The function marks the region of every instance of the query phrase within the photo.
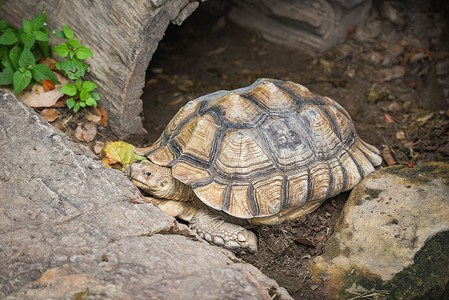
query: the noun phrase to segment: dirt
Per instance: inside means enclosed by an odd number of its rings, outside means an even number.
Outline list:
[[[259,35],[241,28],[227,20],[224,14],[226,9],[218,9],[206,1],[181,27],[170,25],[149,66],[144,93],[144,125],[148,132],[148,140],[128,141],[136,145],[149,145],[158,138],[165,126],[182,105],[199,96],[222,89],[229,90],[249,85],[258,78],[265,77],[294,81],[307,87],[316,94],[328,96],[343,105],[352,117],[358,133],[364,140],[382,150],[384,161],[383,166],[394,164],[404,164],[410,166],[430,161],[449,162],[449,108],[448,104],[449,74],[442,71],[444,65],[449,63],[448,13],[444,9],[444,1],[427,2],[411,0],[404,2],[408,22],[403,26],[396,25],[380,15],[375,7],[366,22],[355,29],[355,34],[349,34],[348,38],[331,49],[315,57],[309,56],[297,49],[291,49],[264,41]],[[240,258],[254,265],[287,289],[295,299],[322,299],[326,297],[320,285],[312,279],[307,267],[310,260],[321,253],[349,194],[347,191],[333,199],[329,199],[315,212],[298,220],[277,226],[261,226],[253,229],[259,238],[259,251],[254,255],[244,255]],[[113,140],[115,136],[106,128],[100,128],[100,134],[95,140]],[[75,130],[76,124],[83,121],[83,114],[68,122],[67,129],[69,133]],[[89,144],[93,149],[94,141]]]

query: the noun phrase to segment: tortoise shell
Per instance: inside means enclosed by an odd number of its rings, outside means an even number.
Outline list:
[[[174,117],[167,126],[159,139],[150,147],[137,150],[139,154],[144,155],[155,164],[171,167],[173,176],[182,182],[191,186],[199,199],[212,208],[223,211],[233,216],[246,219],[271,216],[303,207],[308,203],[317,203],[316,207],[326,199],[352,188],[381,162],[379,150],[359,139],[349,115],[342,106],[329,98],[317,96],[301,85],[292,82],[261,78],[249,86],[231,91],[218,91],[188,102]]]

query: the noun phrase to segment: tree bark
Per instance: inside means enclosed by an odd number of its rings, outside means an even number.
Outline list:
[[[94,55],[86,61],[90,65],[90,72],[86,74],[86,79],[95,82],[101,98],[100,103],[109,113],[109,124],[114,132],[124,139],[133,135],[143,135],[145,131],[142,124],[142,102],[140,98],[144,84],[146,69],[170,21],[180,25],[198,5],[198,1],[180,0],[124,1],[102,1],[80,0],[75,1],[43,0],[39,1],[31,0],[3,0],[0,12],[0,19],[4,19],[11,25],[17,28],[22,27],[22,18],[30,20],[39,14],[44,6],[47,14],[47,23],[50,30],[62,30],[64,24],[73,29],[76,38],[93,51]],[[58,37],[51,36],[51,44],[55,46],[62,42]]]

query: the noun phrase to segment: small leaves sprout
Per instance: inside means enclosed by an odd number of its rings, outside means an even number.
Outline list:
[[[61,87],[60,91],[71,97],[66,102],[68,108],[73,110],[76,114],[80,108],[87,106],[97,106],[97,102],[100,98],[98,93],[93,89],[98,88],[96,84],[90,81],[84,81],[80,78],[88,71],[89,65],[82,61],[92,56],[93,54],[91,50],[85,46],[81,45],[79,40],[75,38],[72,29],[64,25],[62,31],[58,30],[54,31],[54,35],[61,38],[66,39],[66,42],[55,47],[54,50],[58,55],[64,58],[67,57],[65,61],[56,63],[55,67],[63,72],[65,76],[75,81],[75,83],[68,83]]]

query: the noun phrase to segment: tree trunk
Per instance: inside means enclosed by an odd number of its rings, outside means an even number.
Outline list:
[[[0,12],[0,19],[4,19],[11,25],[17,28],[22,27],[22,18],[30,20],[39,14],[44,6],[47,14],[47,23],[50,30],[62,30],[64,24],[73,29],[76,38],[93,51],[94,55],[86,61],[90,64],[90,72],[86,74],[86,79],[96,82],[101,99],[100,104],[109,112],[109,123],[113,131],[122,138],[126,138],[132,135],[141,135],[145,133],[141,120],[142,105],[141,96],[145,78],[145,73],[152,56],[170,21],[178,25],[193,12],[198,5],[198,1],[180,0],[124,1],[101,1],[79,0],[75,1],[43,0],[39,1],[31,0],[3,0]],[[55,46],[63,41],[53,36],[50,43]]]

